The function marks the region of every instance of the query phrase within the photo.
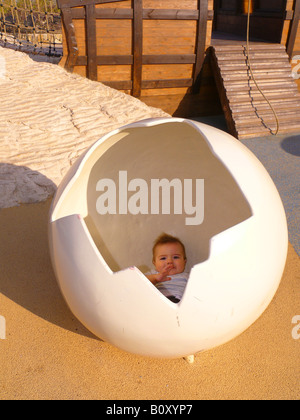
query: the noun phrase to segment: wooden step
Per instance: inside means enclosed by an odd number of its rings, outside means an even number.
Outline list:
[[[271,125],[267,128],[261,124],[259,127],[259,125],[255,126],[252,125],[248,127],[238,128],[237,127],[238,138],[241,139],[249,138],[258,137],[268,136],[275,133],[276,128],[276,124]],[[278,134],[289,133],[298,132],[300,129],[300,122],[299,124],[289,125],[291,124],[285,125],[280,125]]]
[[[272,116],[267,117],[269,118],[259,116],[254,120],[236,121],[236,127],[238,132],[242,129],[253,129],[253,127],[261,125],[265,127],[269,127],[275,130],[277,126],[277,120],[274,115]],[[296,128],[300,130],[300,122],[294,121],[289,119],[287,120],[281,119],[283,118],[278,118],[279,125],[280,131],[284,128],[298,127]]]
[[[281,81],[294,80],[290,71],[274,71],[268,70],[270,71],[265,71],[255,72],[254,75],[255,79],[261,83],[271,81],[278,82],[276,81]],[[225,82],[230,82],[231,84],[242,83],[247,83],[248,81],[252,81],[252,76],[248,70],[246,71],[241,71],[233,73],[229,71],[225,72],[222,72],[222,77]]]
[[[242,125],[237,125],[237,129],[239,133],[243,133],[245,136],[245,132],[251,130],[255,131],[256,133],[265,131],[276,130],[277,125],[276,124],[276,120],[274,119],[273,121],[268,124],[268,126],[265,125],[262,120],[257,120],[256,124]],[[296,131],[300,130],[300,122],[298,121],[294,121],[296,122],[290,123],[282,122],[279,127],[279,133],[288,132],[290,132],[296,130]]]
[[[238,104],[236,107],[232,106],[231,110],[236,116],[241,115],[246,115],[252,112],[255,108],[258,112],[262,112],[270,109],[269,103],[264,102],[262,103],[250,103]],[[292,100],[281,102],[283,101],[272,101],[272,105],[277,111],[291,112],[296,111],[300,116],[300,100],[296,100],[290,99]]]
[[[250,102],[259,103],[259,104],[266,101],[264,97],[262,96],[260,92],[257,91],[250,95],[246,93],[241,93],[239,94],[235,92],[227,92],[228,101],[232,104],[243,103]],[[300,93],[297,91],[292,92],[287,96],[286,97],[286,93],[283,89],[283,91],[275,91],[273,92],[269,91],[265,91],[264,93],[270,102],[277,101],[284,101],[285,99],[292,98],[296,99]]]
[[[228,83],[227,92],[241,92],[239,93],[247,92],[255,92],[258,90],[257,86],[265,92],[272,92],[275,90],[284,90],[287,92],[294,91],[294,90],[298,91],[297,87],[293,79],[281,80],[283,79],[272,79],[268,80],[261,80],[260,83],[256,80],[256,84],[253,80],[235,81],[231,81]]]
[[[275,118],[273,113],[271,109],[270,110],[260,111],[256,111],[254,110],[246,115],[235,115],[235,122],[241,124],[246,124],[249,122],[253,123],[258,119],[256,118],[261,118],[269,121],[270,119],[271,121]],[[298,120],[299,122],[299,110],[295,110],[291,112],[279,111],[275,109],[275,112],[277,116],[280,121],[289,121],[294,122]]]
[[[291,67],[289,62],[271,62],[273,63],[268,62],[260,61],[262,62],[258,62],[252,63],[252,68],[253,72],[261,72],[271,70],[276,70],[274,71],[281,70],[279,71],[285,70],[289,70],[291,73]],[[229,61],[225,63],[221,63],[219,66],[222,71],[222,72],[226,72],[245,71],[249,71],[249,67],[247,66],[246,59],[245,62],[237,63],[236,63]]]
[[[249,59],[251,63],[255,63],[256,61],[261,62],[266,62],[267,60],[280,61],[280,60],[284,61],[288,60],[288,58],[284,52],[277,53],[274,51],[268,53],[260,52],[254,52],[249,54]],[[230,60],[231,62],[246,61],[244,60],[249,61],[247,59],[246,52],[241,51],[233,55],[233,53],[229,53],[229,52],[218,57],[218,62],[222,63]]]
[[[265,52],[276,51],[281,51],[285,52],[286,50],[284,45],[278,44],[258,43],[254,43],[256,44],[250,44],[249,47],[250,52],[261,51]],[[217,45],[213,47],[215,51],[218,56],[224,53],[232,53],[239,52],[246,49],[247,51],[247,43],[245,42],[241,42],[240,44],[236,45]]]
[[[212,67],[228,127],[231,133],[238,138],[247,138],[268,135],[277,128],[275,115],[270,106],[269,101],[276,113],[280,127],[280,132],[300,131],[300,95],[295,81],[292,77],[292,69],[284,46],[279,44],[255,43],[249,45],[249,55],[252,71],[255,78],[255,82],[249,68],[249,61],[247,57],[248,50],[244,42],[239,45],[223,45],[210,48],[210,54]]]

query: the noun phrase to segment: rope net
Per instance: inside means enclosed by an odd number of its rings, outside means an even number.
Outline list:
[[[0,46],[8,47],[20,50],[28,53],[35,54],[46,55],[52,57],[61,57],[63,53],[62,48],[62,34],[61,17],[55,0],[0,0]]]

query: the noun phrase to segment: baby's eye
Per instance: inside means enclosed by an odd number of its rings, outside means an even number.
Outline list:
[[[162,260],[166,260],[166,257],[160,257],[161,262]]]
[[[179,259],[181,257],[177,256],[174,256],[174,259]]]

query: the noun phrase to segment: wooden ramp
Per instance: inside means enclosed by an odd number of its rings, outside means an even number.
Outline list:
[[[222,106],[230,133],[238,139],[269,135],[277,129],[276,119],[269,105],[260,93],[252,79],[247,58],[247,43],[238,45],[217,45],[210,48],[210,54],[213,71]],[[250,60],[253,73],[258,85],[273,106],[279,121],[279,134],[290,132],[300,131],[300,94],[292,75],[292,69],[284,46],[279,44],[254,43],[250,45]]]

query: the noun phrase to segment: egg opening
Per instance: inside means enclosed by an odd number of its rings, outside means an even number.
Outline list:
[[[179,122],[168,122],[164,124],[145,127],[130,127],[110,136],[107,140],[99,144],[86,160],[73,184],[64,199],[64,206],[59,209],[54,217],[58,218],[71,214],[79,214],[83,217],[89,231],[99,251],[112,271],[116,272],[134,265],[144,272],[152,268],[152,259],[151,250],[153,241],[160,233],[165,231],[181,238],[186,245],[188,258],[188,271],[197,263],[204,261],[209,257],[210,238],[252,216],[251,208],[238,184],[228,169],[214,153],[204,136],[197,131],[193,125]]]

